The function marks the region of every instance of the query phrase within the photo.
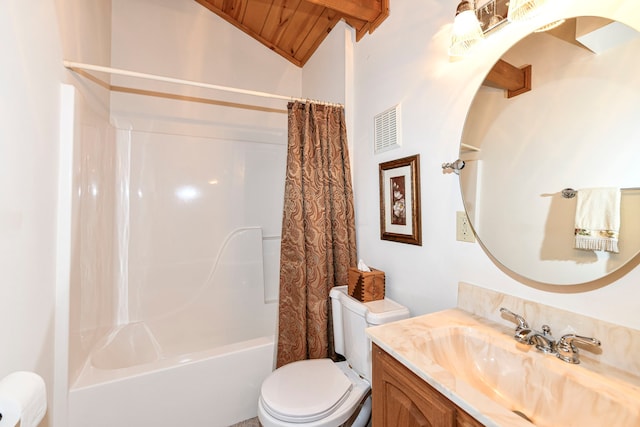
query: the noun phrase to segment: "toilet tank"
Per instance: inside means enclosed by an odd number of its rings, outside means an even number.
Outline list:
[[[371,380],[371,343],[365,332],[366,327],[383,324],[409,317],[409,309],[388,298],[376,301],[363,303],[349,296],[347,292],[347,286],[333,287],[330,293],[332,304],[333,325],[335,348],[337,353],[343,355],[354,370],[369,381]]]

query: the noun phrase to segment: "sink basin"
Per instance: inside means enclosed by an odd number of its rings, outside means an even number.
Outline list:
[[[506,340],[501,336],[497,337],[478,327],[455,327],[437,331],[428,342],[424,355],[459,379],[464,381],[497,403],[529,419],[533,424],[541,426],[584,426],[593,425],[595,415],[612,414],[620,426],[640,426],[640,391],[631,385],[561,361],[554,357],[538,353],[530,346],[519,344],[510,338]]]
[[[401,322],[397,325],[391,324],[367,330],[373,341],[398,359],[446,396],[486,425],[507,426],[530,425],[554,427],[561,426],[640,426],[640,386],[632,381],[626,381],[611,368],[612,375],[607,375],[608,367],[599,366],[599,373],[580,365],[573,365],[537,351],[534,347],[517,343],[501,325],[493,325],[487,321],[482,321],[460,310],[448,310]]]

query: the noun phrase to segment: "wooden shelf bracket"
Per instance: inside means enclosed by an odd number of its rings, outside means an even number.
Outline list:
[[[507,93],[507,98],[511,98],[531,90],[532,65],[528,65],[518,68],[501,59],[500,58],[488,74],[483,84],[494,87],[505,89]]]

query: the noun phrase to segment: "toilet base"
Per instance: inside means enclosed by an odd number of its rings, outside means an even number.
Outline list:
[[[364,402],[353,422],[349,419],[341,422],[336,419],[332,420],[320,420],[309,423],[291,423],[278,420],[275,419],[266,413],[260,401],[258,409],[258,418],[262,426],[263,427],[338,427],[342,426],[349,427],[363,427],[370,426],[371,412],[371,395],[369,395]]]

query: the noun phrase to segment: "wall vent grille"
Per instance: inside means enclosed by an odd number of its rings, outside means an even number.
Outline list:
[[[400,129],[400,106],[399,104],[379,114],[374,117],[374,151],[376,154],[382,152],[401,146]]]

